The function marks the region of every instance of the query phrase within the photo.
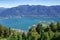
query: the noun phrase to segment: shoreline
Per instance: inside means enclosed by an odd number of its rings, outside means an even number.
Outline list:
[[[14,30],[18,32],[22,32],[23,34],[23,32],[26,33],[29,31],[17,29],[13,28],[10,29],[13,30]]]

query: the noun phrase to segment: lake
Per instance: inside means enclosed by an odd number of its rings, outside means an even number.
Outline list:
[[[32,25],[37,24],[41,22],[53,22],[51,21],[59,22],[60,20],[60,18],[42,18],[30,17],[24,17],[20,18],[12,18],[4,19],[0,19],[0,24],[1,24],[7,27],[18,29],[24,30],[28,30]]]

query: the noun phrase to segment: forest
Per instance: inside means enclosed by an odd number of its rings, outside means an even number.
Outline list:
[[[44,27],[41,23],[39,23],[35,26],[33,26],[27,31],[29,32],[19,32],[15,30],[13,30],[10,28],[8,28],[0,24],[0,40],[60,40],[60,22],[54,23],[55,22],[51,22],[48,26]]]

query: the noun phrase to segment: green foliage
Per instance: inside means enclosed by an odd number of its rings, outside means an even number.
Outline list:
[[[56,32],[54,35],[54,38],[53,36],[52,40],[60,40],[60,32]]]
[[[40,32],[43,28],[41,23],[39,23],[36,28],[36,30],[40,35]]]
[[[22,35],[22,38],[23,40],[27,40],[27,36],[24,32]]]
[[[52,23],[50,23],[49,26],[45,27],[42,27],[44,26],[40,23],[36,25],[38,26],[34,27],[34,26],[30,28],[28,32],[27,33],[25,32],[19,32],[15,30],[9,29],[11,28],[6,28],[5,26],[1,25],[0,26],[0,40],[60,40],[60,22],[56,23],[58,24]]]
[[[7,28],[4,29],[3,37],[5,38],[9,36],[9,29]]]
[[[32,27],[29,31],[29,35],[28,33],[29,37],[28,35],[29,39],[29,40],[37,40],[39,37],[38,31],[37,33],[35,27]],[[31,38],[32,39],[30,39],[30,38]]]
[[[57,28],[56,24],[55,23],[51,23],[50,26],[52,31],[55,32],[56,32]]]
[[[54,35],[53,31],[50,29],[49,28],[48,34],[50,39],[52,39]]]
[[[2,25],[0,23],[0,36],[2,37],[3,36],[3,32],[4,30]]]
[[[17,40],[22,40],[22,33],[18,33],[17,38]]]
[[[60,31],[60,21],[59,23],[58,21],[57,26],[58,31]]]
[[[17,40],[17,34],[18,33],[14,32],[13,33],[9,38],[8,40]]]

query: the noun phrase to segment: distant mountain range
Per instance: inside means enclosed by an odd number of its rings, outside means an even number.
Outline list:
[[[12,16],[10,17],[17,16],[34,16],[34,15],[38,17],[60,17],[60,6],[48,6],[36,5],[31,5],[33,6],[29,5],[21,5],[16,7],[10,8],[0,8],[0,17],[8,17]]]
[[[0,7],[0,13],[7,9],[7,8]]]

